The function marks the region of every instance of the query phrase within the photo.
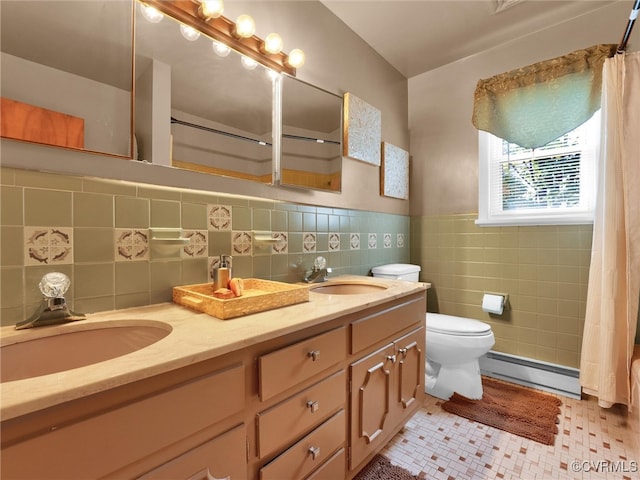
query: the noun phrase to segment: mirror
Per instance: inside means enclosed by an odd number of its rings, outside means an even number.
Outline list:
[[[241,60],[243,56],[231,49],[223,57],[214,51],[212,39],[203,35],[190,42],[181,33],[179,23],[166,15],[159,23],[151,23],[143,17],[140,8],[136,8],[136,129],[140,159],[185,169],[267,183],[272,183],[272,141],[273,79],[262,65],[255,65],[252,70],[244,67]]]
[[[8,138],[132,158],[132,123],[133,47],[132,42],[133,4],[131,0],[102,1],[98,0],[68,1],[48,0],[0,1],[1,89],[2,105],[1,136]]]
[[[341,97],[289,76],[283,74],[282,95],[282,134],[281,157],[281,184],[315,189],[328,190],[337,192],[341,191],[342,149],[341,145],[342,131],[342,114],[343,102]]]

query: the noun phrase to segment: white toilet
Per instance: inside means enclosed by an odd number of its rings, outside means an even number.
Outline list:
[[[426,313],[426,351],[425,374],[425,389],[428,394],[447,400],[455,392],[468,398],[475,399],[481,398],[483,393],[480,373],[479,358],[490,350],[495,341],[490,325],[477,320],[435,313]],[[408,281],[419,281],[420,266],[408,264],[390,264],[372,268],[373,276]]]

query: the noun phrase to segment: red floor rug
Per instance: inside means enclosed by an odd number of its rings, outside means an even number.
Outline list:
[[[377,454],[373,458],[357,475],[353,480],[423,480],[424,476],[420,475],[416,476],[401,467],[391,464],[387,458],[381,455]]]
[[[504,431],[548,445],[553,445],[558,431],[557,425],[561,402],[558,398],[532,389],[500,381],[486,377],[482,377],[483,397],[479,400],[471,400],[456,393],[447,401],[441,405],[444,410],[462,417],[500,429]]]

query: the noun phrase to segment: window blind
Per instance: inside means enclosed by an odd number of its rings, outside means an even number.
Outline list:
[[[499,224],[586,223],[592,218],[596,191],[596,162],[599,139],[600,112],[584,124],[537,149],[525,148],[485,132],[480,132],[480,149],[479,224],[495,225]]]

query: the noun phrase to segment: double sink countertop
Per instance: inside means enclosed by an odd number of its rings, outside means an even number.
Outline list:
[[[426,290],[430,284],[352,275],[333,277],[321,285],[336,283],[366,283],[383,285],[387,287],[370,293],[349,295],[314,293],[312,284],[308,302],[302,303],[226,320],[222,320],[172,303],[167,303],[89,314],[86,320],[59,325],[16,331],[13,326],[0,327],[0,340],[3,345],[85,329],[107,328],[111,325],[143,325],[151,321],[160,322],[160,326],[172,330],[169,334],[157,342],[129,354],[78,368],[30,378],[0,383],[0,417],[3,421],[153,376],[210,359],[310,327],[399,298]]]

